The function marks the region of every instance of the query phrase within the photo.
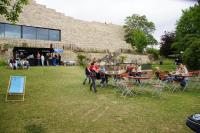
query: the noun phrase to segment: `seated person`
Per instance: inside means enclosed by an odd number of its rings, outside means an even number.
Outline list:
[[[160,74],[161,72],[159,67],[156,67],[155,74],[156,78],[159,79],[160,79]]]
[[[128,65],[126,69],[129,76],[133,76],[132,73],[132,72],[134,68],[135,67],[133,67],[130,65]]]
[[[178,72],[179,72],[180,76],[188,76],[189,74],[187,69],[185,65],[181,64],[180,64]],[[185,87],[188,80],[188,77],[180,77],[180,85],[183,87]]]
[[[28,69],[29,69],[30,65],[28,61],[28,60],[25,59],[23,62],[23,68]]]
[[[136,67],[136,71],[135,76],[137,77],[141,77],[142,74],[141,65],[137,65]],[[140,79],[136,79],[136,82],[140,83]]]
[[[104,83],[106,82],[107,85],[108,81],[108,75],[106,73],[105,66],[100,66],[100,70],[99,71],[101,78],[101,80],[100,84],[105,85]]]
[[[184,76],[188,76],[189,74],[187,69],[185,65],[181,64],[180,64],[176,70],[177,71],[170,74],[169,75],[166,80],[170,82],[177,81],[181,83],[179,84],[183,87],[185,87],[186,83],[187,83],[188,77],[184,77]]]

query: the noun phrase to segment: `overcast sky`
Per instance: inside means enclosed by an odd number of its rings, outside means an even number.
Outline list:
[[[89,21],[96,21],[105,23],[111,23],[121,25],[125,24],[124,23],[124,19],[128,16],[135,14],[146,15],[149,20],[154,22],[156,26],[156,30],[154,34],[155,38],[159,41],[160,41],[160,37],[164,32],[165,31],[173,31],[175,28],[176,21],[178,20],[182,13],[182,9],[186,9],[195,4],[195,1],[191,0],[36,0],[38,4],[43,4],[50,8],[55,9],[59,12],[65,13],[68,16],[70,16],[76,19],[79,19]]]

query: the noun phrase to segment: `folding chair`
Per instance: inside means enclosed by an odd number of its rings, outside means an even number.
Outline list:
[[[192,72],[193,74],[191,78],[190,82],[195,89],[199,90],[200,88],[200,71],[194,71]]]
[[[158,79],[156,82],[154,82],[153,86],[152,84],[153,88],[152,96],[155,96],[156,95],[160,97],[162,92],[164,88],[164,85],[161,80]]]
[[[134,86],[133,85],[130,81],[124,80],[121,85],[122,92],[122,96],[126,96],[125,97],[129,95],[130,96],[135,96],[135,93],[133,89]]]
[[[11,76],[9,82],[8,88],[7,90],[6,97],[5,101],[24,101],[25,92],[25,88],[26,78],[25,76]],[[14,96],[20,96],[20,99],[8,99]]]

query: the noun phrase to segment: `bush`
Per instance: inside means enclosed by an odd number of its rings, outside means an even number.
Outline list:
[[[124,62],[127,58],[127,56],[119,56],[119,59],[120,63],[124,63]]]
[[[154,60],[158,60],[159,58],[159,50],[152,48],[148,48],[146,51],[147,53],[151,55]]]
[[[191,70],[200,70],[200,39],[195,39],[197,40],[194,40],[186,50],[184,53],[183,58],[185,64],[187,64],[187,67]]]
[[[84,65],[85,65],[86,56],[81,54],[78,54],[77,56],[79,64],[83,66]]]

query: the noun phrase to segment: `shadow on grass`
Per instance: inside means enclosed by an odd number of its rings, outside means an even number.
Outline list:
[[[45,131],[44,127],[41,126],[43,125],[39,125],[33,124],[32,125],[28,125],[25,127],[26,133],[45,133]]]

